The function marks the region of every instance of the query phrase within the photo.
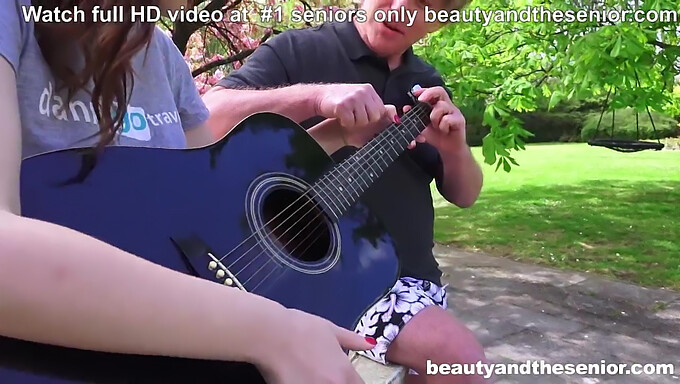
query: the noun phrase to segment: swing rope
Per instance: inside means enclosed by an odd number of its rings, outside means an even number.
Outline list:
[[[640,140],[639,123],[639,113],[637,109],[635,113],[636,117],[636,140],[614,139],[615,114],[616,110],[612,110],[612,122],[609,139],[597,139],[604,114],[609,104],[609,99],[613,88],[610,86],[607,96],[603,105],[600,117],[596,129],[595,138],[588,141],[588,144],[592,146],[599,146],[626,153],[642,151],[643,150],[660,150],[664,148],[664,144],[661,143],[648,105],[646,110],[654,131],[654,137],[656,135],[657,143]],[[636,84],[639,89],[640,83],[637,71],[634,71],[636,79]],[[614,89],[614,95],[616,95],[617,89]]]

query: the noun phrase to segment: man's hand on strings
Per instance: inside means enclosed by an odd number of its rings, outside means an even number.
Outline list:
[[[466,134],[466,124],[465,119],[461,112],[452,102],[448,94],[444,88],[438,87],[419,89],[413,92],[419,101],[426,102],[432,106],[432,111],[430,115],[430,123],[423,132],[410,143],[409,149],[415,148],[416,142],[423,143],[427,142],[432,145],[441,152],[453,152],[465,149],[467,148]],[[404,109],[405,113],[412,108],[407,105]]]
[[[314,106],[315,113],[328,119],[324,125],[332,127],[341,134],[345,144],[357,147],[361,147],[390,124],[396,121],[397,112],[394,106],[384,104],[371,84],[322,84],[314,87],[311,93],[311,101]]]
[[[342,138],[344,144],[359,148],[363,146],[386,128],[390,124],[398,121],[398,117],[395,106],[391,105],[382,105],[382,112],[378,120],[360,125],[354,124],[350,126],[343,126],[340,120],[336,118],[328,119],[325,124],[337,131]]]

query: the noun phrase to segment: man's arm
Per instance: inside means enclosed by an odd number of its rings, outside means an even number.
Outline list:
[[[291,72],[296,65],[293,59],[299,56],[298,52],[290,51],[297,48],[293,43],[291,31],[276,36],[259,46],[248,58],[243,66],[231,72],[214,87],[203,95],[203,100],[210,112],[210,117],[206,124],[216,139],[221,138],[245,118],[257,112],[272,112],[285,116],[298,123],[317,115],[315,103],[319,86],[315,84],[298,84]]]
[[[315,116],[320,116],[338,121],[324,121],[308,131],[328,152],[329,148],[337,147],[341,141],[346,145],[362,146],[378,130],[386,126],[396,114],[395,107],[384,105],[370,84],[297,84],[291,86],[261,90],[215,87],[204,95],[203,99],[211,115],[206,124],[214,138],[221,138],[245,118],[254,113],[263,112],[273,112],[285,116],[298,123]]]
[[[341,148],[346,146],[361,147],[390,124],[398,120],[396,107],[392,105],[384,105],[385,111],[380,120],[361,127],[354,127],[360,129],[348,129],[342,125],[339,119],[335,118],[329,118],[306,130],[323,148],[327,154],[331,155]]]
[[[341,141],[348,142],[351,146],[355,142],[361,143],[360,137],[367,126],[382,123],[387,110],[382,101],[370,84],[311,84],[299,82],[300,76],[295,73],[300,70],[294,58],[306,56],[303,49],[293,43],[292,34],[284,32],[258,47],[242,67],[231,73],[203,96],[203,100],[211,114],[206,124],[215,139],[221,138],[248,116],[260,112],[272,112],[285,116],[298,123],[317,116],[337,120],[342,129],[337,129],[336,124],[322,123],[310,130],[310,134],[326,149],[336,146]]]
[[[256,89],[215,87],[204,94],[203,99],[210,112],[210,117],[206,124],[214,137],[221,138],[245,118],[255,113],[268,111],[283,115],[298,123],[318,115],[315,102],[320,86],[312,84],[299,84],[290,86],[260,90]]]
[[[185,131],[186,144],[187,148],[199,148],[210,145],[216,141],[212,134],[205,123],[198,126],[194,127],[187,131]]]
[[[430,103],[433,107],[430,117],[431,122],[428,126],[415,141],[422,142],[428,142],[437,149],[441,160],[441,173],[437,185],[440,194],[448,201],[462,208],[472,206],[480,194],[483,182],[483,174],[481,168],[474,158],[467,143],[465,130],[466,126],[465,119],[459,109],[454,105],[445,89],[440,86],[418,90],[413,93],[421,101]]]
[[[336,119],[327,119],[310,128],[307,131],[324,150],[329,155],[331,155],[343,147],[350,145],[347,140],[342,131],[342,128]]]
[[[443,166],[443,173],[441,183],[437,183],[438,190],[445,199],[459,207],[464,208],[472,206],[480,194],[483,182],[483,174],[481,168],[474,158],[469,147],[467,145],[455,151],[448,151],[440,152]]]
[[[304,84],[293,85],[293,86],[263,90],[237,89],[218,87],[213,88],[204,95],[204,101],[210,111],[210,117],[203,128],[209,132],[211,137],[217,139],[221,138],[237,125],[240,121],[252,114],[266,111],[276,113],[285,116],[298,123],[318,115],[315,110],[314,95],[319,86]],[[327,119],[307,130],[307,131],[329,155],[348,144],[336,119]],[[199,137],[198,142],[193,141],[194,146],[204,142]]]

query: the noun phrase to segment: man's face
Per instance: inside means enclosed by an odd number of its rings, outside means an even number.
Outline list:
[[[429,33],[436,31],[443,26],[440,22],[425,22],[425,13],[426,7],[435,12],[445,8],[448,0],[364,0],[362,7],[367,13],[367,22],[359,26],[369,47],[379,55],[384,56],[399,54],[424,37]],[[380,11],[382,18],[376,18],[376,11]]]

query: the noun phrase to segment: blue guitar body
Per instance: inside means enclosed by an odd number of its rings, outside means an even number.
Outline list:
[[[280,115],[262,112],[245,119],[220,141],[204,148],[181,150],[121,147],[109,147],[94,158],[88,151],[75,149],[54,152],[25,159],[22,165],[21,194],[23,215],[62,225],[82,232],[160,265],[222,284],[270,298],[284,305],[322,316],[343,327],[353,329],[363,312],[376,302],[397,280],[398,262],[391,238],[369,208],[357,201],[335,218],[337,202],[333,203],[332,186],[311,194],[309,189],[336,164],[299,125]],[[258,383],[261,379],[256,370],[247,364],[146,356],[108,354],[43,345],[0,337],[0,383],[40,383],[219,382]],[[195,297],[226,306],[231,304],[216,297]],[[116,286],[126,281],[105,282]],[[26,278],[31,279],[29,265]]]

